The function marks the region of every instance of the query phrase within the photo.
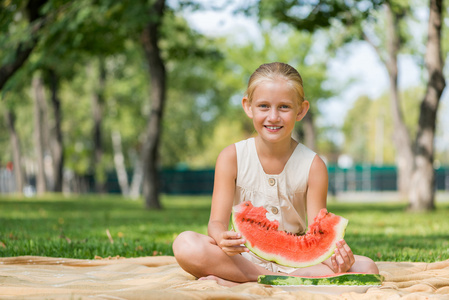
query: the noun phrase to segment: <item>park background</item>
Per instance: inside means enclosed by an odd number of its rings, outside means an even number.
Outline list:
[[[249,75],[263,62],[284,61],[297,68],[303,77],[306,96],[312,107],[305,120],[298,124],[294,136],[318,153],[327,163],[330,175],[329,204],[337,213],[345,214],[356,224],[348,232],[349,240],[359,253],[378,259],[426,261],[448,259],[447,222],[449,178],[449,98],[443,82],[449,72],[444,63],[448,55],[448,4],[429,20],[429,2],[420,0],[398,1],[263,1],[70,1],[41,0],[37,1],[3,1],[0,13],[0,86],[1,90],[0,139],[0,207],[1,221],[0,250],[3,256],[32,254],[88,258],[98,255],[115,255],[171,254],[170,244],[178,232],[188,229],[206,232],[215,160],[219,152],[228,145],[254,135],[251,122],[244,114],[240,104]],[[440,16],[441,27],[429,44],[428,37]]]

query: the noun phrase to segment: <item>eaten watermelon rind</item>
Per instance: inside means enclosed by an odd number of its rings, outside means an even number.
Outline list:
[[[275,286],[317,286],[324,285],[326,286],[330,285],[337,286],[380,286],[385,278],[379,274],[361,273],[342,273],[337,275],[327,276],[310,277],[292,276],[270,275],[260,275],[258,278],[258,283]]]
[[[335,226],[334,230],[340,233],[335,236],[333,243],[335,246],[331,246],[327,251],[320,256],[313,260],[305,262],[298,263],[294,261],[289,260],[285,258],[276,256],[269,256],[248,244],[247,246],[253,253],[259,257],[269,261],[272,261],[280,265],[291,267],[301,268],[313,266],[318,264],[322,262],[331,257],[334,252],[336,248],[336,243],[344,238],[346,228],[348,223],[347,219],[342,218],[339,224]],[[247,242],[245,245],[250,243]]]
[[[264,236],[268,236],[271,231],[277,231],[278,225],[277,221],[270,221],[265,217],[266,211],[263,207],[253,207],[251,202],[247,201],[234,206],[231,220],[233,228],[238,232],[240,232],[246,240],[245,246],[254,254],[264,260],[274,262],[280,265],[297,268],[309,267],[320,263],[332,256],[336,247],[336,243],[340,240],[344,238],[345,232],[348,222],[345,218],[328,213],[326,209],[322,209],[315,219],[313,224],[310,225],[308,233],[311,231],[310,228],[314,226],[319,226],[316,220],[324,216],[328,215],[338,219],[338,223],[333,225],[332,230],[336,233],[332,240],[328,242],[326,251],[322,252],[313,259],[303,260],[302,261],[296,260],[297,255],[302,256],[306,253],[302,251],[296,252],[289,252],[296,257],[292,259],[288,257],[285,252],[277,253],[273,253],[265,252],[257,247],[257,245],[253,245],[253,239],[252,235],[246,235],[241,229],[236,219],[238,215],[242,213],[242,211],[248,210],[252,217],[257,217],[257,221],[252,223],[258,223],[268,227],[268,230]],[[314,247],[309,249],[309,251],[315,251]],[[283,233],[278,231],[281,235]]]

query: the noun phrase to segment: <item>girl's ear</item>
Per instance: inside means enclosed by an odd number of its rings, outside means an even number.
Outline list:
[[[296,121],[301,121],[307,113],[309,109],[310,105],[308,101],[306,100],[304,100],[301,105],[298,113],[296,119]]]
[[[252,111],[251,109],[251,105],[249,100],[245,95],[242,100],[242,106],[247,116],[252,119],[253,117]]]

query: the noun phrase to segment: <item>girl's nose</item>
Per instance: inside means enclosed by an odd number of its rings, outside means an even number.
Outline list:
[[[268,118],[268,120],[272,122],[276,122],[279,121],[280,117],[279,115],[279,111],[277,109],[273,108],[272,108],[269,113]]]

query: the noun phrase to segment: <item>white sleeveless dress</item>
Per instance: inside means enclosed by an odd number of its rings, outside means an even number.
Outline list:
[[[266,174],[260,162],[256,149],[254,137],[235,144],[237,155],[237,165],[238,169],[236,183],[236,190],[233,204],[236,205],[244,201],[251,201],[254,206],[262,206],[268,211],[267,218],[271,220],[277,220],[279,223],[279,230],[283,230],[297,234],[301,234],[305,232],[307,228],[307,221],[306,217],[307,207],[306,195],[307,191],[308,178],[311,165],[316,153],[300,143],[297,146],[280,174]],[[251,253],[242,253],[243,256],[253,262],[271,271],[289,273],[296,269],[283,266],[261,259],[250,252]]]

